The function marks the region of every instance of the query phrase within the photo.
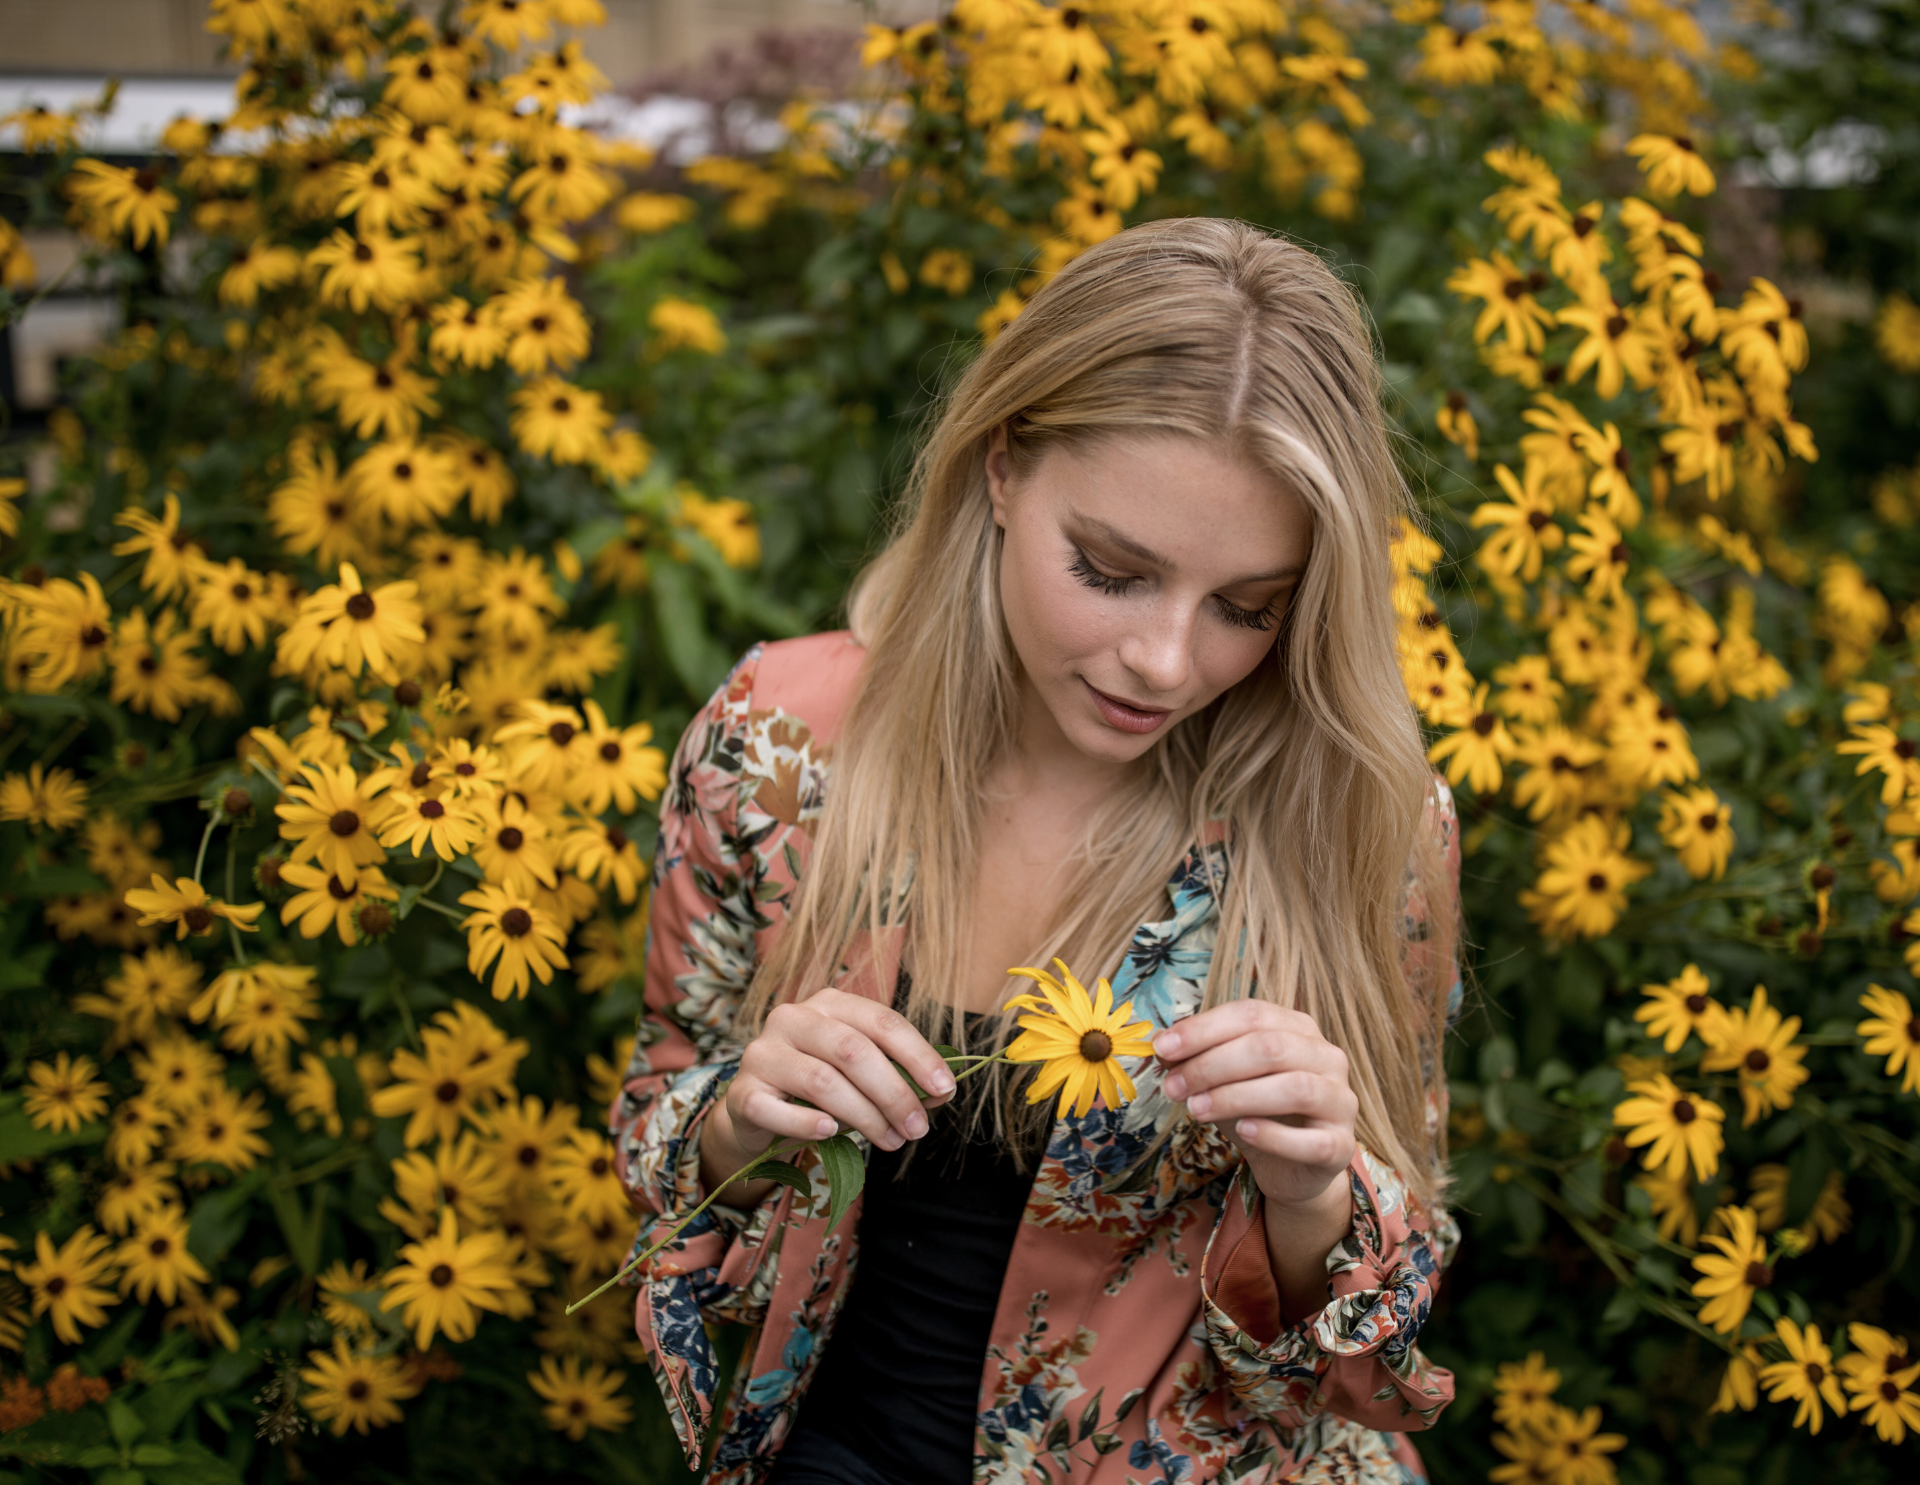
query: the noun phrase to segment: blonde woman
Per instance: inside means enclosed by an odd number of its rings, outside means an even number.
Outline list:
[[[1351,297],[1311,253],[1238,223],[1188,219],[1136,227],[1091,250],[1055,277],[958,381],[926,443],[894,538],[855,586],[850,631],[754,648],[687,731],[674,766],[655,868],[644,1022],[612,1120],[626,1182],[658,1231],[772,1142],[851,1130],[870,1150],[865,1195],[835,1230],[783,1186],[738,1184],[643,1271],[636,1320],[684,1445],[712,1445],[709,1481],[801,1485],[960,1485],[964,1482],[1423,1479],[1405,1433],[1431,1424],[1453,1389],[1415,1344],[1453,1238],[1442,1193],[1440,1041],[1453,992],[1454,818],[1399,681],[1390,545],[1404,515],[1367,328]],[[1126,1060],[1138,1096],[1076,1116],[1022,1096],[1034,1069],[999,1065],[959,1091],[932,1043],[993,1051],[1010,1033],[1008,968],[1058,956],[1151,1022],[1155,1057]],[[719,1420],[710,1321],[755,1327]]]

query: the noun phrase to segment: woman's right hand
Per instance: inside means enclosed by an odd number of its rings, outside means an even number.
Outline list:
[[[723,1102],[709,1113],[702,1139],[703,1178],[709,1189],[778,1141],[821,1139],[850,1128],[881,1149],[892,1150],[928,1132],[926,1109],[947,1103],[957,1084],[945,1061],[904,1015],[863,997],[828,987],[801,1001],[780,1003],[770,1010],[760,1034],[749,1043]],[[728,1205],[756,1201],[770,1183],[755,1181],[731,1186],[719,1199]],[[923,1103],[892,1063],[897,1061],[928,1095]]]

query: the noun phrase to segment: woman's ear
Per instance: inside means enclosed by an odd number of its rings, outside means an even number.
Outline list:
[[[1007,503],[1011,469],[1008,441],[1008,425],[1003,422],[995,427],[990,434],[985,461],[985,469],[995,523],[1004,529],[1007,524]]]

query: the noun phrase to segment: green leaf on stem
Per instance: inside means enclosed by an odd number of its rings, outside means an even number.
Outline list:
[[[789,1162],[777,1160],[767,1160],[755,1164],[747,1174],[747,1179],[770,1179],[795,1191],[799,1197],[810,1200],[812,1192],[811,1181],[808,1174]]]
[[[827,1139],[815,1142],[829,1185],[828,1231],[832,1231],[860,1193],[865,1177],[865,1164],[860,1152],[850,1137],[844,1134],[837,1134]]]

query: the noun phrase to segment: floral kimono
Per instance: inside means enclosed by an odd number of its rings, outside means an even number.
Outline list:
[[[1394,1171],[1361,1149],[1350,1166],[1353,1228],[1327,1257],[1327,1305],[1284,1328],[1264,1239],[1260,1199],[1233,1144],[1210,1124],[1187,1121],[1145,1173],[1115,1181],[1177,1115],[1153,1058],[1125,1059],[1138,1096],[1122,1108],[1058,1117],[1012,1248],[980,1380],[972,1473],[979,1485],[1078,1479],[1101,1485],[1135,1482],[1424,1481],[1406,1431],[1428,1427],[1453,1395],[1452,1374],[1431,1364],[1415,1345],[1457,1230],[1443,1211],[1422,1209]],[[646,1245],[702,1200],[701,1124],[740,1063],[736,1010],[805,867],[831,773],[830,753],[863,653],[842,633],[753,648],[687,730],[673,761],[654,870],[644,1020],[610,1123]],[[754,1334],[718,1421],[709,1482],[750,1485],[766,1479],[833,1328],[859,1257],[859,1204],[829,1233],[822,1180],[811,1201],[779,1185],[752,1210],[713,1206],[637,1272],[636,1326],[682,1443],[695,1466],[713,1431],[719,1376],[708,1325],[740,1321]],[[1169,916],[1138,925],[1112,989],[1158,1030],[1198,1010],[1214,944],[1217,910],[1199,847],[1169,877]],[[1427,962],[1424,905],[1410,899],[1405,939],[1409,974],[1427,984],[1454,965]],[[841,987],[887,1000],[895,966],[883,964]],[[1442,786],[1434,815],[1457,873],[1452,805]],[[1227,850],[1213,845],[1212,872],[1230,869]]]

